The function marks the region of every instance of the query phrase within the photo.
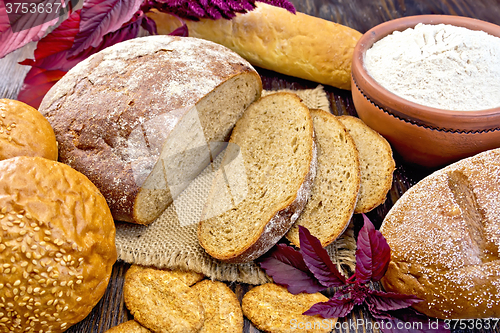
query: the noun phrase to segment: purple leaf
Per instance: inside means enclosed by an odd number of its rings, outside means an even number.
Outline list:
[[[11,27],[9,19],[7,12],[7,10],[4,4],[4,1],[0,1],[0,34],[5,31]]]
[[[33,74],[26,77],[20,92],[18,99],[36,108],[37,108],[47,91],[69,70],[81,61],[107,47],[122,41],[137,37],[143,17],[139,16],[118,30],[104,36],[100,44],[95,48],[89,48],[75,57],[70,57],[69,54],[72,43],[72,39],[78,33],[79,11],[75,11],[71,16],[58,27],[39,42],[35,51],[35,60],[28,59],[20,63],[22,64],[34,66],[29,72]]]
[[[365,300],[369,310],[375,317],[384,315],[382,312],[393,310],[397,310],[406,308],[423,300],[415,296],[411,295],[400,294],[392,292],[388,292],[373,290],[368,290],[368,296]]]
[[[355,304],[353,300],[341,292],[337,292],[331,299],[326,302],[322,302],[314,304],[310,309],[303,313],[303,315],[309,315],[311,316],[318,315],[323,318],[335,318],[344,317],[348,315],[352,310]]]
[[[22,47],[32,41],[37,41],[43,37],[47,30],[49,28],[54,25],[58,22],[58,17],[42,24],[35,26],[31,26],[31,22],[25,22],[24,29],[14,33],[11,27],[8,28],[0,34],[0,58],[2,58],[9,53],[14,51]]]
[[[299,226],[300,251],[305,263],[309,269],[319,281],[323,285],[327,287],[337,287],[344,286],[346,282],[345,278],[338,270],[331,260],[326,250],[322,246],[319,240],[315,237],[303,226]]]
[[[296,11],[292,3],[291,3],[287,0],[257,0],[257,1],[265,3],[271,5],[283,8],[294,14],[296,13]]]
[[[379,281],[384,275],[387,269],[390,259],[390,248],[380,231],[376,230],[372,223],[364,213],[363,215],[364,221],[364,225],[359,232],[357,242],[355,278],[357,282],[362,284],[370,281]]]
[[[147,31],[151,35],[157,35],[157,29],[156,22],[152,19],[147,16],[144,16],[142,21],[141,23],[141,27]]]
[[[66,72],[58,70],[47,70],[40,68],[32,67],[25,78],[23,85],[17,99],[23,102],[36,108],[39,106],[43,98],[46,93],[57,81],[63,77]]]
[[[327,288],[323,287],[309,270],[303,260],[301,253],[293,248],[284,244],[278,244],[276,248],[263,257],[259,258],[259,264],[261,268],[265,270],[268,275],[272,277],[275,283],[286,286],[289,292],[293,294],[296,294],[304,292],[309,293],[315,293]]]
[[[188,28],[185,22],[183,25],[169,33],[169,35],[175,36],[186,37],[187,37],[189,33]]]
[[[450,331],[445,322],[441,320],[430,318],[425,315],[418,312],[411,308],[389,311],[390,319],[385,318],[377,319],[382,332],[385,333],[449,333]]]
[[[129,21],[139,9],[143,0],[85,0],[81,13],[80,31],[76,36],[70,55],[74,56],[80,53],[90,47],[98,47],[106,34],[116,31],[125,23]]]

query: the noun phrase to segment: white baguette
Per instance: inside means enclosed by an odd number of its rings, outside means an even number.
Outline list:
[[[351,61],[354,48],[362,33],[350,28],[333,22],[297,12],[295,15],[284,9],[258,2],[256,9],[245,14],[240,14],[231,20],[221,19],[217,20],[203,19],[199,21],[186,21],[190,36],[206,39],[223,45],[231,49],[249,61],[253,65],[285,74],[313,81],[343,89],[350,89],[350,83]],[[152,12],[147,15],[156,22],[158,34],[168,34],[180,26],[179,20],[171,15],[157,12]]]

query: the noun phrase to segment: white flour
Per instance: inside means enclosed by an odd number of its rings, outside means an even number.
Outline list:
[[[488,34],[482,31],[475,31],[460,27],[442,24],[438,25],[429,25],[419,24],[413,29],[408,29],[402,32],[394,32],[374,44],[366,53],[364,61],[368,73],[386,89],[401,97],[419,104],[449,110],[481,110],[500,106],[500,38]]]

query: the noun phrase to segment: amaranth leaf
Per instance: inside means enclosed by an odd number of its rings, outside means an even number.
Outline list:
[[[322,285],[319,282],[309,270],[304,262],[301,253],[293,248],[284,244],[278,244],[276,247],[263,257],[260,258],[258,262],[261,268],[265,270],[268,275],[272,277],[275,283],[286,286],[289,292],[293,294],[296,294],[304,292],[309,293],[314,293],[327,289]]]
[[[69,55],[74,56],[91,47],[97,48],[101,43],[105,35],[119,29],[122,25],[130,20],[139,9],[144,0],[85,0],[81,13],[80,31],[75,38],[74,44]]]
[[[363,215],[364,225],[358,234],[356,256],[356,265],[355,276],[356,282],[361,284],[370,282],[370,280],[375,282],[380,280],[385,275],[390,259],[390,248],[380,231],[376,230],[372,223],[364,213]]]
[[[319,281],[323,285],[327,287],[337,287],[344,286],[346,282],[345,278],[338,270],[331,260],[326,250],[322,246],[320,242],[316,237],[312,236],[308,229],[302,226],[299,226],[300,251],[305,263],[309,269]]]
[[[375,290],[369,290],[365,301],[371,314],[375,317],[379,318],[384,315],[383,311],[384,312],[392,310],[397,310],[406,308],[423,300],[413,295],[408,295],[391,292],[387,292]]]
[[[348,295],[346,295],[341,292],[337,292],[333,297],[326,302],[320,302],[313,305],[310,309],[303,313],[303,315],[309,315],[311,316],[318,315],[323,318],[335,318],[344,317],[348,315],[352,310],[355,304],[352,298]]]

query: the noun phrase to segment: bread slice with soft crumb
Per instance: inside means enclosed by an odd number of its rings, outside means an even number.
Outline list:
[[[308,203],[299,218],[286,236],[294,245],[299,246],[299,225],[306,227],[312,234],[320,240],[323,247],[327,246],[339,237],[347,227],[352,216],[356,205],[360,183],[360,175],[359,156],[354,142],[344,126],[334,115],[322,110],[311,110],[315,134],[315,138],[318,151],[317,173]]]
[[[339,116],[338,118],[346,127],[353,139],[359,152],[360,159],[361,177],[360,191],[355,209],[355,213],[365,213],[372,210],[384,202],[388,192],[392,186],[392,180],[395,167],[395,162],[393,158],[391,146],[385,138],[365,124],[361,119],[351,116]]]
[[[243,198],[221,214],[203,219],[198,225],[198,236],[200,244],[208,254],[217,259],[229,262],[243,262],[253,260],[266,252],[283,237],[299,216],[308,199],[315,173],[316,163],[313,125],[309,110],[294,93],[276,93],[262,98],[250,105],[234,128],[229,142],[239,147],[244,166],[244,173],[239,177],[234,174],[230,177],[234,179],[246,180],[247,189]],[[222,163],[223,167],[230,164],[235,154],[226,154]],[[212,188],[211,197],[208,201],[212,203],[218,199],[220,191]]]

